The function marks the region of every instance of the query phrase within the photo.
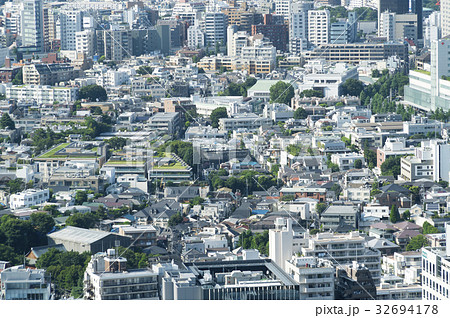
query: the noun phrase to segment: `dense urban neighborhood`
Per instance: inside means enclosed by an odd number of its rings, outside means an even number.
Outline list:
[[[450,0],[248,0],[185,0],[101,1],[3,0],[0,9],[0,300],[441,300],[449,298],[450,281]]]

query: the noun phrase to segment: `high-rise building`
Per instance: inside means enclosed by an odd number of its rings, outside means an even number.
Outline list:
[[[221,43],[222,45],[226,43],[227,17],[224,13],[216,12],[207,12],[205,15],[205,29],[206,45],[213,46],[217,43]]]
[[[287,50],[288,39],[289,37],[288,31],[288,27],[286,24],[273,21],[271,14],[264,14],[264,24],[254,25],[252,27],[252,35],[263,34],[266,38],[270,40],[277,50],[283,51],[283,52]]]
[[[23,0],[23,9],[21,12],[21,27],[22,47],[24,47],[31,52],[33,51],[38,52],[42,52],[44,48],[43,23],[43,0]]]
[[[81,11],[75,10],[61,10],[60,14],[61,50],[76,50],[76,32],[82,31],[82,16]]]
[[[239,26],[235,25],[230,25],[227,29],[227,55],[230,56],[235,57],[239,57],[241,56],[242,48],[248,45],[249,40],[248,39],[248,34],[244,31],[237,31]]]
[[[291,9],[291,5],[292,1],[290,0],[275,0],[275,13],[278,15],[282,15],[285,19],[289,19]]]
[[[411,0],[411,12],[417,15],[417,39],[422,41],[423,37],[423,0]]]
[[[347,21],[340,21],[330,24],[330,43],[339,44],[344,44],[351,43],[355,42],[356,38],[357,29],[356,18],[356,12],[349,12]]]
[[[269,230],[269,258],[273,261],[284,270],[286,269],[286,261],[291,259],[293,255],[293,238],[292,223],[292,219],[277,218],[275,222],[275,229]]]
[[[442,37],[446,37],[446,36],[450,35],[450,0],[441,0],[440,3],[441,21],[442,33]]]
[[[76,43],[75,48],[77,52],[82,52],[86,54],[86,56],[91,57],[94,53],[94,37],[95,35],[93,30],[85,30],[83,31],[79,31],[75,33],[75,39]]]
[[[435,41],[441,38],[441,13],[437,11],[431,13],[427,19],[425,20],[424,39],[424,46],[430,47],[432,41]]]
[[[292,3],[290,15],[289,26],[289,38],[290,52],[299,55],[304,50],[308,48],[308,11],[313,9],[314,3],[315,2],[311,1],[304,0],[298,2]]]
[[[379,21],[380,21],[381,15],[383,12],[388,11],[393,12],[399,14],[404,14],[409,12],[409,0],[377,0],[378,20]]]
[[[448,222],[445,226],[446,232],[446,247],[424,247],[422,250],[422,299],[427,300],[440,300],[449,299],[450,287],[450,225]]]
[[[383,37],[385,37],[387,41],[394,41],[395,35],[395,29],[396,13],[387,11],[386,11],[382,13],[381,13],[379,21],[378,34],[378,36]]]
[[[194,49],[199,48],[203,48],[205,44],[205,35],[201,29],[198,25],[192,25],[194,26],[190,26],[187,30],[187,43],[189,48]]]
[[[330,14],[330,11],[326,10],[312,10],[308,11],[308,39],[311,44],[315,46],[318,46],[329,43]]]

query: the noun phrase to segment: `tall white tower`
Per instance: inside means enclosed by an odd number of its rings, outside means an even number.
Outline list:
[[[293,253],[293,240],[292,219],[280,218],[275,219],[275,229],[269,230],[269,258],[277,264],[281,268],[285,271],[285,262],[291,258]]]
[[[446,36],[450,35],[450,0],[441,0],[440,3],[441,20],[442,32],[442,37],[446,37]]]

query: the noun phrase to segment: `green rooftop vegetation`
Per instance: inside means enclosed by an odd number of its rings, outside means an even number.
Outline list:
[[[153,168],[155,170],[180,170],[187,169],[187,166],[183,166],[181,163],[177,162],[166,165],[160,165],[162,166],[154,165]]]
[[[55,153],[63,149],[69,145],[71,143],[63,143],[53,148],[47,152],[38,157],[41,158],[63,158],[67,156],[63,155],[55,155]]]
[[[138,161],[120,160],[111,160],[107,162],[106,165],[138,165],[142,164],[142,165],[146,162],[142,161]]]
[[[428,71],[416,69],[415,71],[414,69],[414,71],[424,74],[428,75],[432,74]]]

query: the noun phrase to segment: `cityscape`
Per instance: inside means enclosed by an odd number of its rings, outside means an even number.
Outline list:
[[[410,300],[449,300],[450,246],[450,34],[450,0],[170,0],[100,1],[2,0],[0,8],[0,300]],[[316,308],[316,316],[332,310],[325,306]]]

